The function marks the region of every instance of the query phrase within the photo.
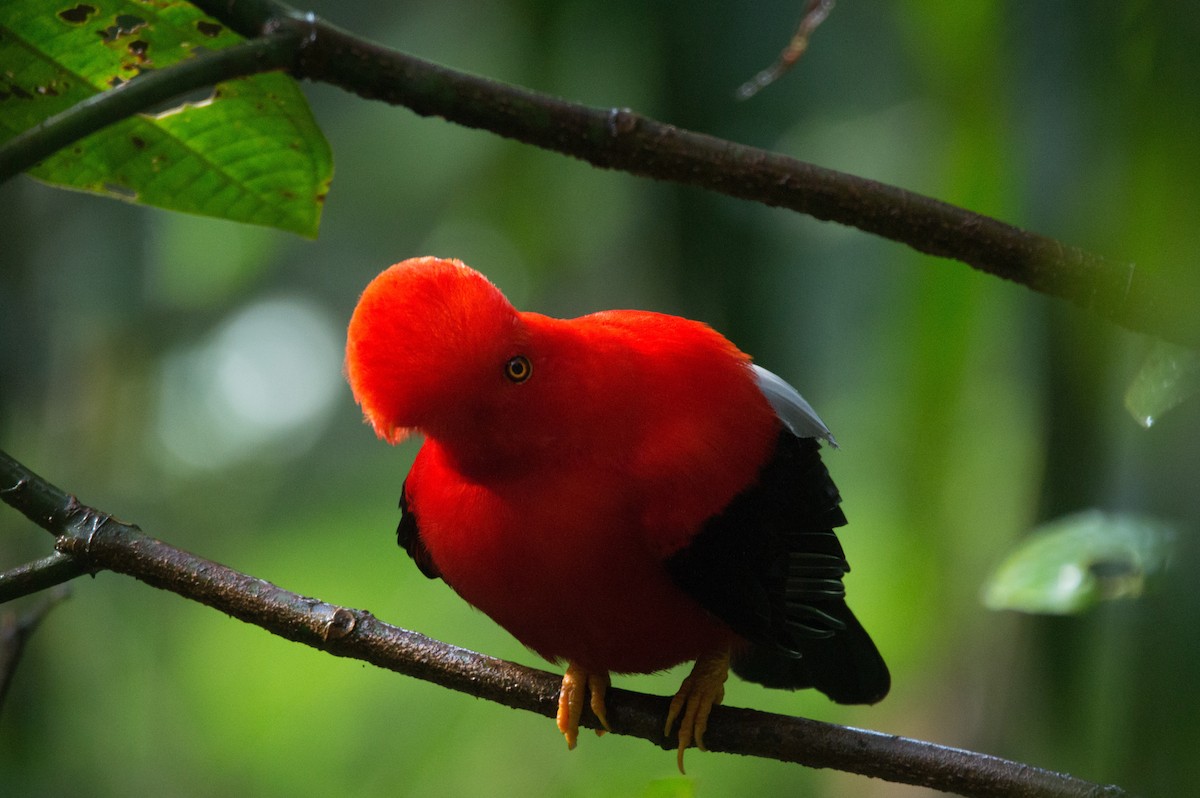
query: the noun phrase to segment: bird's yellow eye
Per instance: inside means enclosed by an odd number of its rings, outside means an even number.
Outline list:
[[[505,375],[507,379],[514,383],[518,384],[527,380],[532,375],[532,366],[528,358],[522,355],[516,355],[507,361],[505,365]]]

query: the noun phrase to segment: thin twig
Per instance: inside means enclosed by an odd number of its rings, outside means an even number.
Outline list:
[[[145,72],[113,89],[96,94],[6,141],[0,148],[0,183],[34,166],[60,149],[107,126],[188,92],[227,80],[290,66],[299,46],[300,29],[292,29],[249,41],[223,50],[208,52],[185,60],[166,69]]]
[[[175,548],[142,534],[136,527],[82,504],[0,451],[0,498],[58,537],[55,547],[87,564],[92,570],[111,570],[202,603],[281,636],[339,656],[350,657],[512,707],[551,717],[556,713],[560,677],[456,647],[383,623],[369,613],[307,598]],[[717,707],[705,738],[710,750],[772,758],[817,767],[825,767],[972,796],[1123,796],[1121,788],[1093,784],[1073,777],[990,756],[891,735],[737,708]],[[644,738],[662,747],[674,747],[661,733],[667,699],[614,689],[608,701],[608,720],[614,732]],[[599,722],[589,715],[583,724],[595,729]]]
[[[744,100],[749,99],[778,79],[795,65],[807,50],[809,41],[813,32],[826,18],[834,5],[834,0],[810,0],[795,33],[777,60],[771,65],[740,86],[734,95],[739,99]]]
[[[0,573],[0,604],[55,586],[87,573],[86,566],[81,562],[60,552],[55,552],[42,559],[16,567]]]
[[[44,597],[36,604],[21,615],[11,612],[0,615],[0,711],[2,709],[21,657],[32,634],[51,609],[67,597],[70,592],[68,588],[60,586]]]

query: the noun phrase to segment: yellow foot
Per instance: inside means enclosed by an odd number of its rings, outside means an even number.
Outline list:
[[[682,711],[678,735],[679,743],[677,755],[677,762],[680,773],[684,773],[684,752],[694,740],[699,750],[706,750],[703,740],[709,715],[714,706],[722,702],[724,695],[724,684],[727,679],[730,661],[730,654],[727,649],[700,657],[672,700],[664,729],[664,735],[669,736],[676,719]]]
[[[557,725],[567,742],[569,749],[573,749],[577,743],[579,724],[583,709],[585,696],[590,693],[590,707],[605,729],[596,731],[598,735],[610,729],[606,716],[606,709],[604,699],[606,689],[610,686],[610,679],[607,672],[591,673],[572,662],[564,675],[561,686],[557,716]]]

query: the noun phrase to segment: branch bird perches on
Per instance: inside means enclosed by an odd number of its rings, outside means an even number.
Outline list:
[[[553,717],[557,710],[560,676],[468,651],[380,621],[369,612],[342,607],[295,593],[176,548],[143,534],[137,527],[82,503],[0,450],[0,499],[55,536],[55,550],[81,563],[81,572],[114,571],[214,608],[280,636],[338,656],[349,657],[515,708]],[[739,708],[715,707],[706,739],[708,750],[777,759],[818,768],[829,768],[981,798],[1041,798],[1048,795],[1072,798],[1118,798],[1126,794],[1120,787],[1099,785],[1066,775],[979,753],[867,730]],[[613,688],[608,694],[608,720],[613,732],[643,738],[669,750],[676,742],[662,735],[668,699]],[[598,729],[598,720],[589,711],[582,725]]]

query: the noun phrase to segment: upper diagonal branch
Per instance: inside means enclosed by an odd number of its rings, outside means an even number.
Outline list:
[[[302,77],[335,84],[362,96],[408,107],[420,115],[433,115],[578,158],[597,166],[690,185],[848,225],[905,244],[923,253],[959,260],[979,270],[1073,302],[1125,327],[1200,349],[1200,323],[1186,303],[1174,301],[1161,280],[1152,273],[958,207],[899,188],[655,121],[626,109],[592,108],[493,80],[460,72],[367,41],[269,0],[198,0],[197,5],[247,35],[288,26],[300,26],[307,34],[294,71]]]
[[[383,623],[365,611],[349,609],[299,595],[154,540],[133,526],[81,503],[0,451],[0,498],[58,537],[55,547],[94,570],[111,570],[213,607],[286,638],[336,655],[354,658],[502,704],[553,717],[557,708],[558,676],[468,651]],[[720,706],[714,711],[705,740],[711,750],[772,758],[818,767],[830,767],[870,776],[972,796],[1122,796],[1125,792],[1004,759],[904,738],[808,720]],[[609,693],[608,718],[614,733],[633,735],[673,748],[661,735],[666,699],[615,689]],[[598,721],[588,714],[583,725],[595,728]]]
[[[236,58],[209,57],[224,79],[288,63],[298,76],[339,85],[364,97],[378,99],[581,159],[596,166],[698,187],[844,224],[905,244],[923,253],[959,260],[979,270],[1073,302],[1127,328],[1200,349],[1200,317],[1155,274],[946,203],[895,187],[655,121],[626,109],[591,108],[518,87],[449,69],[366,41],[271,0],[196,0],[196,5],[248,36],[271,36],[270,47],[240,49]],[[144,85],[145,101],[130,94],[128,86],[88,99],[86,108],[73,109],[0,148],[0,177],[107,122],[144,109],[161,99],[159,92],[178,77],[181,91],[203,83],[200,65],[184,62],[152,76],[163,85]]]

